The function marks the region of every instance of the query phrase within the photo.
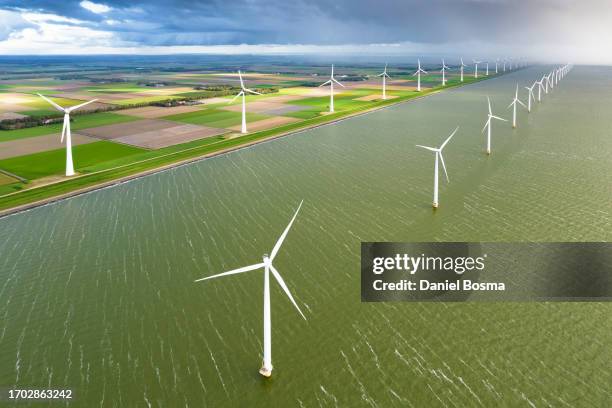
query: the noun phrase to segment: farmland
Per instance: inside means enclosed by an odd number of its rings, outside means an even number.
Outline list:
[[[41,74],[10,76],[0,79],[0,126],[0,169],[21,178],[17,180],[7,176],[0,180],[0,209],[5,209],[121,177],[188,160],[345,117],[442,90],[439,75],[433,74],[422,78],[423,92],[417,92],[414,79],[407,70],[390,71],[392,77],[387,83],[387,100],[382,99],[380,81],[371,67],[336,67],[337,79],[354,78],[335,88],[334,113],[329,113],[329,89],[315,86],[327,80],[329,67],[305,66],[284,67],[281,75],[277,66],[257,67],[258,71],[247,71],[244,76],[247,86],[263,93],[246,97],[247,134],[240,133],[242,116],[242,100],[232,98],[239,90],[238,76],[233,69],[223,72],[202,68],[187,72],[183,70],[136,72],[132,69],[107,71],[97,70],[84,74],[45,76]],[[60,141],[62,114],[37,95],[42,94],[64,107],[72,106],[94,99],[98,101],[71,116],[74,161],[77,175],[68,179],[64,177],[65,151]],[[449,75],[447,88],[461,84],[456,73]],[[466,84],[476,80],[466,76]]]

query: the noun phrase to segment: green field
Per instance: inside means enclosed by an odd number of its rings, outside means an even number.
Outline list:
[[[191,112],[164,117],[163,119],[168,120],[185,123],[221,128],[225,128],[237,125],[241,123],[241,112],[237,112],[217,109],[206,109],[204,110]],[[255,121],[267,118],[271,116],[247,112],[246,116],[247,122]]]
[[[372,105],[372,102],[354,100],[353,98],[364,95],[355,95],[350,93],[348,94],[340,94],[334,96],[334,109],[342,111],[356,109]],[[329,96],[324,96],[322,97],[315,97],[292,101],[291,103],[295,105],[309,106],[321,112],[329,110],[329,104],[330,100]]]
[[[80,115],[76,115],[72,117],[71,128],[73,132],[83,129],[118,123],[123,123],[138,120],[138,118],[126,115],[121,115],[110,112],[103,112],[94,114]],[[0,130],[0,142],[4,142],[17,139],[46,135],[61,132],[62,127],[62,123],[56,123],[51,125],[34,127],[14,130]]]
[[[0,186],[2,185],[11,184],[17,182],[18,180],[5,174],[1,172],[0,173]]]
[[[8,159],[0,160],[0,168],[27,179],[32,180],[48,176],[65,173],[65,149],[60,149],[37,153]],[[86,167],[91,166],[97,163],[141,153],[147,150],[106,141],[101,141],[88,144],[73,146],[74,165],[77,172]]]

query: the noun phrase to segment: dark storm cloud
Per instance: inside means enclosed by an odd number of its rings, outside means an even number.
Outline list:
[[[79,5],[80,1],[23,0],[15,1],[0,1],[0,8],[19,8],[46,12],[77,19],[115,33],[123,40],[145,45],[201,45],[224,44],[312,44],[325,45],[355,43],[392,43],[401,42],[438,43],[480,40],[488,38],[501,40],[520,39],[537,27],[539,16],[544,12],[563,7],[563,1],[557,1],[449,0],[416,1],[412,0],[381,0],[377,1],[349,0],[326,1],[322,0],[276,0],[258,1],[250,0],[200,1],[194,0],[130,2],[109,0],[92,2],[112,7],[110,11],[97,14]]]
[[[22,53],[52,50],[56,52],[112,52],[126,50],[177,52],[193,47],[251,45],[256,52],[280,46],[297,49],[304,45],[316,50],[336,48],[355,52],[417,52],[435,54],[485,54],[499,56],[519,56],[536,59],[552,59],[565,62],[570,58],[595,63],[612,62],[612,57],[602,51],[607,50],[612,42],[612,8],[609,0],[379,0],[265,0],[173,0],[98,1],[90,0],[0,0],[0,53]],[[362,47],[369,44],[387,44],[387,47]]]

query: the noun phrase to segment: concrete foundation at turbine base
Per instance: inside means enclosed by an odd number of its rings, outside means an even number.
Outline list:
[[[272,369],[269,369],[269,370],[262,366],[259,371],[259,373],[263,376],[267,378],[271,377],[272,371]]]

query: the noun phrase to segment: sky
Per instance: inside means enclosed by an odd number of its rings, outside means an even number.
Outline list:
[[[520,57],[535,61],[599,64],[612,64],[612,5],[611,0],[336,0],[171,0],[124,1],[106,0],[0,0],[0,55],[82,54],[157,54],[196,53],[229,54],[331,54],[388,56],[403,55],[443,55],[473,58]]]

